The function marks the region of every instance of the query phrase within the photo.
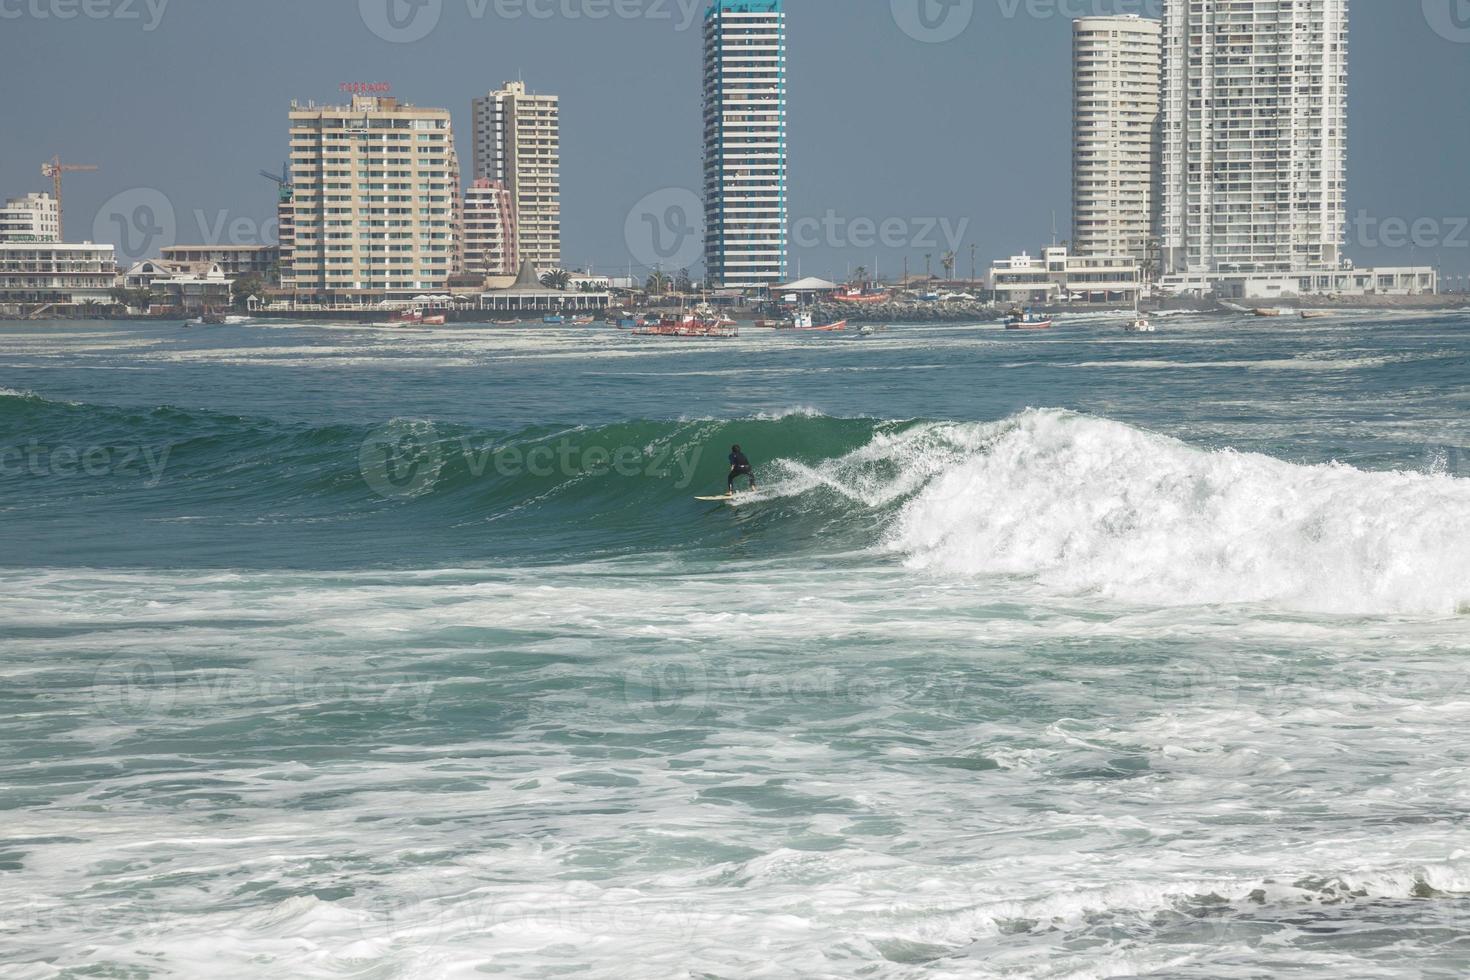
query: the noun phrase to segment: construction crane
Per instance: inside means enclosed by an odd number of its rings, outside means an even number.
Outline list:
[[[260,170],[259,175],[276,183],[279,187],[280,201],[289,202],[293,196],[293,186],[291,178],[289,160],[282,166],[282,174],[278,175],[265,170]]]
[[[54,179],[54,195],[57,203],[58,215],[58,241],[65,242],[63,218],[62,191],[63,187],[63,174],[70,172],[95,172],[99,170],[99,166],[93,165],[63,164],[58,154],[42,165],[42,175]]]

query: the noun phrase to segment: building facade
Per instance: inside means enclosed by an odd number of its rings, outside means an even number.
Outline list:
[[[1080,18],[1073,25],[1073,251],[1080,255],[1131,255],[1141,263],[1147,262],[1156,219],[1155,202],[1160,107],[1161,29],[1160,22],[1132,15]]]
[[[464,272],[482,277],[516,275],[521,265],[516,211],[508,189],[498,181],[476,180],[466,192],[464,204]]]
[[[514,204],[519,237],[518,250],[522,259],[530,259],[541,272],[557,269],[562,265],[561,240],[559,96],[530,93],[523,82],[512,82],[474,101],[473,179],[496,182],[507,189]],[[511,263],[512,275],[518,265]]]
[[[337,293],[361,291],[407,294],[443,289],[458,269],[460,254],[460,172],[448,110],[420,108],[383,96],[354,96],[349,106],[292,105],[290,113],[291,165],[291,241],[282,234],[283,282],[298,290]]]
[[[1164,269],[1170,273],[1289,273],[1340,268],[1346,221],[1345,205],[1347,128],[1348,0],[1166,0],[1163,31],[1162,244]]]
[[[1104,304],[1133,303],[1142,288],[1141,266],[1134,256],[1082,256],[1071,254],[1064,245],[1042,248],[1040,258],[1025,253],[992,263],[990,279],[998,303],[1022,306],[1041,306],[1075,302]]]
[[[206,272],[216,266],[230,279],[248,276],[258,276],[267,280],[275,274],[280,262],[281,248],[275,245],[176,245],[160,249],[160,256],[163,262],[172,266],[189,268],[194,271]]]
[[[788,247],[786,20],[781,0],[715,0],[707,15],[704,30],[704,155],[705,259],[707,283],[714,288],[766,289],[787,280]]]
[[[57,242],[60,236],[60,208],[55,198],[45,193],[31,193],[24,197],[9,199],[0,210],[0,243]]]
[[[0,308],[16,312],[50,305],[81,306],[90,302],[109,304],[117,275],[115,252],[113,245],[69,244],[53,242],[0,242]]]

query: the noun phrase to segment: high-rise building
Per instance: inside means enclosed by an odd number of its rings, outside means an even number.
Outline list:
[[[60,210],[55,198],[45,193],[31,193],[24,197],[9,199],[0,210],[0,242],[58,242],[60,234]]]
[[[1166,0],[1164,21],[1163,187],[1161,233],[1164,267],[1171,273],[1279,273],[1338,268],[1345,231],[1348,0]]]
[[[498,181],[476,180],[466,192],[464,207],[465,272],[481,276],[515,276],[520,268],[519,245],[515,209],[508,189]]]
[[[1160,107],[1160,22],[1133,15],[1080,18],[1073,23],[1073,254],[1081,256],[1129,256],[1143,264],[1148,259],[1150,240],[1154,230],[1157,145]]]
[[[786,19],[781,0],[715,0],[707,15],[704,31],[704,184],[706,277],[712,287],[765,288],[787,280],[787,138]]]
[[[559,97],[530,93],[523,82],[512,82],[474,101],[473,178],[498,182],[508,190],[516,209],[521,259],[530,259],[541,272],[561,268],[560,159]]]
[[[457,268],[460,252],[460,172],[448,110],[419,108],[388,97],[358,95],[346,106],[292,105],[290,113],[292,230],[289,242],[284,227],[282,237],[283,282],[299,290],[370,290],[402,293],[444,289]]]

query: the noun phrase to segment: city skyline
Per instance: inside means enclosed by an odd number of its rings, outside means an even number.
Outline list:
[[[176,70],[187,74],[201,59],[219,63],[222,76],[251,80],[222,116],[216,87],[162,89],[173,114],[195,118],[212,134],[196,154],[160,154],[153,142],[111,127],[88,134],[85,127],[113,112],[126,86],[44,94],[15,113],[10,151],[0,162],[0,183],[7,197],[45,188],[36,165],[50,155],[102,164],[102,171],[67,180],[68,238],[87,237],[110,198],[137,189],[156,191],[172,209],[174,243],[230,241],[231,225],[263,227],[274,217],[274,189],[254,174],[285,154],[280,115],[290,98],[342,101],[337,84],[350,79],[390,80],[397,98],[462,114],[471,99],[508,77],[524,76],[530,88],[563,97],[564,265],[616,271],[644,265],[624,241],[625,218],[641,198],[664,190],[699,192],[698,114],[699,22],[681,31],[676,7],[670,19],[476,19],[449,3],[437,30],[411,44],[384,42],[365,25],[357,11],[303,11],[300,18],[338,27],[345,43],[312,63],[259,49],[272,19],[175,6],[152,33],[126,24],[28,19],[8,22],[0,51],[24,65],[43,59],[95,76],[159,50],[161,42],[228,32],[258,56],[236,77],[237,55],[186,48]],[[791,274],[840,276],[859,265],[893,276],[906,256],[916,263],[951,249],[940,222],[963,229],[958,273],[968,274],[968,248],[975,244],[982,263],[1044,238],[1070,209],[1071,18],[979,4],[966,30],[941,44],[916,40],[890,9],[854,9],[814,0],[788,5],[791,64]],[[1470,237],[1457,223],[1468,207],[1452,162],[1470,155],[1466,128],[1399,108],[1421,89],[1464,91],[1470,72],[1466,50],[1422,17],[1387,17],[1382,9],[1354,8],[1346,255],[1364,264],[1436,264],[1450,275],[1470,273]],[[1024,71],[1036,106],[1008,128],[1029,148],[1025,167],[1007,153],[1015,143],[990,139],[969,117],[995,111],[986,93],[1002,75]],[[117,43],[88,49],[95,64],[77,66],[65,41],[85,30],[107,35]],[[833,50],[861,44],[872,46],[879,71],[845,67]],[[461,159],[470,158],[470,124],[456,126]],[[618,50],[592,66],[569,52]],[[1428,158],[1408,149],[1432,138],[1441,151]],[[491,50],[472,58],[465,54],[477,40]],[[1101,14],[1139,5],[1098,3]],[[803,47],[817,33],[834,43]],[[291,62],[290,71],[266,70],[273,62]]]

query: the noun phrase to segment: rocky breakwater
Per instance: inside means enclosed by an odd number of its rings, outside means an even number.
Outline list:
[[[819,304],[811,308],[816,323],[829,323],[844,320],[854,323],[884,323],[979,322],[997,320],[1003,312],[988,304],[978,301],[959,301],[931,302],[899,299],[880,303],[852,303],[830,302]]]

